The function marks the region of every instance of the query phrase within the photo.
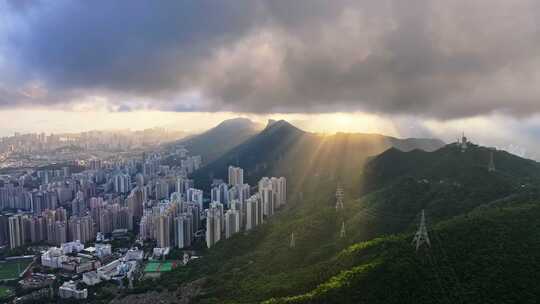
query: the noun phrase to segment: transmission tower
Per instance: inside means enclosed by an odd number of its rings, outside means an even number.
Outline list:
[[[345,222],[343,220],[341,229],[340,233],[340,237],[342,238],[346,236]]]
[[[335,206],[336,210],[343,209],[344,207],[344,202],[343,204],[344,198],[344,190],[342,186],[338,183],[336,191],[336,204]]]
[[[291,233],[290,242],[290,248],[294,248],[295,246],[295,242],[294,233],[295,232]]]
[[[490,151],[490,158],[488,166],[488,171],[491,172],[495,171],[496,170],[495,167],[494,159],[494,155],[493,151]]]
[[[431,247],[430,239],[429,238],[425,221],[425,214],[424,210],[422,210],[420,224],[418,230],[415,235],[413,239],[412,243],[414,243],[417,251],[421,246],[425,244],[429,247]]]

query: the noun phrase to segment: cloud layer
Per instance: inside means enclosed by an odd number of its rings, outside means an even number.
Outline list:
[[[417,115],[437,119],[450,119],[498,113],[520,117],[540,112],[540,61],[539,4],[533,0],[434,0],[377,0],[335,1],[313,0],[250,0],[228,1],[193,0],[179,1],[19,1],[11,0],[0,9],[0,57],[0,104],[6,108],[37,105],[62,106],[85,102],[94,97],[105,98],[114,110],[127,111],[141,107],[172,111],[229,111],[255,113],[316,113],[342,111],[365,111],[375,113]]]

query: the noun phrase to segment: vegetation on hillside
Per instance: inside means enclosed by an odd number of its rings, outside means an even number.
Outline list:
[[[435,152],[427,153],[418,151],[402,152],[392,149],[369,161],[363,174],[357,174],[354,184],[345,179],[346,197],[345,209],[336,211],[334,194],[339,177],[330,175],[307,174],[291,191],[288,205],[256,230],[236,235],[204,252],[202,258],[163,276],[154,286],[167,290],[176,290],[179,285],[206,277],[203,291],[197,299],[197,303],[334,303],[466,303],[532,302],[540,293],[534,285],[539,274],[540,243],[536,241],[540,235],[539,178],[540,170],[537,163],[502,152],[496,152],[497,170],[489,173],[485,161],[487,148],[475,147],[464,153],[450,145]],[[422,208],[426,210],[432,245],[428,251],[416,253],[410,243],[418,222],[418,215]],[[296,246],[290,249],[289,242],[292,231],[295,235]],[[339,237],[343,221],[346,227],[346,237]]]

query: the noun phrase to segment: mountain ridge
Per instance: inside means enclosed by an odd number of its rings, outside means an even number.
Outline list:
[[[256,135],[263,127],[247,118],[239,117],[223,121],[214,127],[201,133],[179,141],[175,144],[182,144],[189,150],[192,155],[201,155],[204,163],[209,163],[246,140],[252,136]]]
[[[207,164],[199,171],[194,173],[193,178],[200,181],[198,187],[205,189],[211,182],[212,178],[225,178],[227,167],[233,165],[244,168],[246,180],[251,184],[255,184],[262,176],[271,174],[288,176],[293,180],[299,180],[311,176],[325,176],[329,178],[340,177],[344,179],[359,172],[367,157],[375,155],[391,147],[398,147],[405,150],[420,148],[421,149],[432,150],[440,147],[445,144],[437,139],[399,139],[379,134],[347,133],[338,133],[334,135],[322,135],[304,131],[284,120],[274,121],[270,120],[266,127],[259,133],[251,137],[212,162]]]

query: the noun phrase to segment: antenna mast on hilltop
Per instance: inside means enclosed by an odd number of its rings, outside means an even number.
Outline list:
[[[491,172],[495,171],[496,169],[495,170],[494,156],[494,152],[492,151],[490,151],[490,158],[488,166],[488,171]]]
[[[338,183],[336,191],[336,204],[335,206],[336,210],[343,209],[344,209],[344,202],[343,204],[344,198],[344,190],[340,183]]]
[[[416,251],[418,251],[418,250],[422,245],[427,244],[428,247],[431,247],[430,239],[429,238],[425,221],[425,214],[424,210],[422,210],[420,224],[418,230],[415,235],[413,239],[412,243],[415,243]]]

